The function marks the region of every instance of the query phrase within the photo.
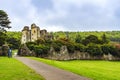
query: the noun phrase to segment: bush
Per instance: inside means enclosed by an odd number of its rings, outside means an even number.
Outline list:
[[[100,46],[95,44],[92,44],[92,43],[88,45],[86,49],[87,52],[91,54],[89,55],[96,56],[102,56],[102,52],[103,53]]]
[[[44,44],[45,42],[45,40],[41,38],[40,38],[34,42],[38,43],[36,44]]]
[[[75,44],[75,50],[77,50],[81,52],[84,52],[85,50],[85,46],[81,44]]]
[[[35,49],[34,48],[37,43],[35,42],[27,42],[26,44],[27,46],[31,51]]]
[[[103,52],[103,54],[104,54],[108,55],[110,52],[110,45],[106,44],[105,44],[101,46],[101,48]]]
[[[34,50],[36,54],[37,58],[39,56],[43,57],[46,56],[50,48],[48,47],[50,46],[40,45],[35,45]]]
[[[112,55],[117,57],[120,56],[118,50],[115,46],[109,46],[109,53]]]
[[[80,35],[77,35],[75,39],[76,44],[77,43],[81,43],[82,39]]]
[[[56,52],[59,52],[62,45],[61,45],[58,43],[52,43],[52,47],[54,48]]]
[[[109,54],[109,53],[114,56],[120,56],[119,51],[119,49],[112,45],[106,44],[102,45],[101,47],[104,54]]]
[[[75,45],[71,43],[67,43],[66,45],[69,53],[74,53],[75,49]]]

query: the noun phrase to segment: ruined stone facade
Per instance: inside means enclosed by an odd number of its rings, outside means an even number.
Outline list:
[[[48,30],[43,29],[45,30],[39,30],[41,29],[37,26],[35,25],[37,24],[32,24],[31,27],[31,29],[29,29],[29,26],[25,26],[22,31],[22,36],[21,43],[23,44],[27,42],[33,42],[39,39],[39,38],[46,39],[51,39],[49,40],[53,39],[53,36],[46,31]]]

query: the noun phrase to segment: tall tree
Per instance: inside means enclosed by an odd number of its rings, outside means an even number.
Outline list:
[[[104,43],[108,43],[108,42],[107,38],[105,34],[103,34],[102,37],[102,42]]]
[[[12,28],[8,25],[11,23],[6,12],[2,10],[0,10],[0,31],[2,32],[6,31],[5,28]]]

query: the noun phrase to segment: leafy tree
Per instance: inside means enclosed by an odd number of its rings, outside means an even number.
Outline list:
[[[5,45],[5,43],[7,36],[5,33],[1,32],[0,33],[0,45],[1,47],[4,43]]]
[[[103,52],[103,54],[104,54],[108,55],[110,52],[110,47],[109,49],[110,45],[106,44],[105,44],[101,46],[101,48]]]
[[[93,35],[90,35],[83,40],[82,41],[83,44],[86,45],[90,43],[98,43],[99,41],[97,36]]]
[[[103,53],[101,47],[99,45],[95,44],[89,44],[86,49],[86,51],[92,55],[93,56],[102,56]]]
[[[45,40],[41,38],[40,38],[34,42],[38,43],[36,44],[44,44],[45,42]]]
[[[118,50],[115,46],[109,46],[109,53],[113,55],[114,56],[118,56],[116,57],[120,56]]]
[[[77,50],[81,52],[84,52],[85,50],[85,46],[82,44],[75,44],[75,50]]]
[[[8,37],[7,42],[11,48],[16,49],[18,49],[20,44],[20,40],[19,40],[15,38],[11,38],[13,37],[9,38]]]
[[[2,10],[0,10],[0,31],[6,31],[5,28],[12,28],[8,25],[11,23],[8,18],[8,16],[6,12]]]
[[[67,43],[64,45],[66,45],[69,53],[74,53],[75,49],[75,45],[72,43]]]
[[[59,52],[62,45],[62,43],[58,41],[53,41],[52,46],[55,50],[55,51]]]
[[[102,42],[104,43],[108,43],[108,42],[107,38],[105,34],[103,34],[102,37]]]
[[[77,35],[75,39],[76,44],[77,43],[81,43],[82,39],[80,35]]]

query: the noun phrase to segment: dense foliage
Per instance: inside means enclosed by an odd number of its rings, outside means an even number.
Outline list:
[[[9,31],[6,33],[7,37],[6,41],[9,46],[13,49],[18,49],[21,43],[21,32],[9,32]]]
[[[82,52],[87,52],[94,56],[98,56],[97,55],[101,56],[103,54],[109,54],[109,53],[115,56],[120,56],[120,50],[119,50],[120,48],[116,48],[116,45],[112,44],[111,45],[111,41],[115,41],[115,42],[119,42],[119,35],[120,31],[114,31],[110,32],[69,32],[68,31],[67,36],[70,36],[66,38],[66,33],[64,32],[56,32],[54,33],[54,37],[55,39],[53,41],[49,40],[46,41],[46,40],[40,38],[35,42],[28,42],[27,44],[30,50],[32,50],[36,52],[37,56],[42,55],[47,55],[47,50],[48,52],[51,46],[55,49],[56,52],[59,52],[62,45],[66,45],[68,49],[69,52],[72,53],[76,50],[78,50]],[[17,45],[18,43],[17,47],[19,47],[20,42],[21,38],[21,32],[7,32],[8,40],[9,44],[12,44],[15,48],[15,44],[11,42],[15,42],[14,41],[18,40]],[[12,41],[12,39],[17,39],[15,40]],[[117,39],[115,40],[114,40],[113,39]],[[112,39],[112,40],[111,40],[111,37]]]
[[[116,46],[108,42],[108,40],[106,38],[105,34],[103,34],[101,39],[100,40],[97,36],[93,35],[90,35],[86,37],[83,39],[82,40],[79,36],[78,40],[77,38],[75,38],[75,42],[74,42],[69,39],[65,38],[61,38],[54,40],[50,41],[46,41],[42,39],[39,39],[35,42],[30,42],[26,43],[30,50],[36,51],[35,52],[37,56],[44,56],[48,54],[48,50],[49,52],[51,45],[55,50],[57,52],[59,52],[61,48],[61,46],[65,46],[63,45],[67,46],[68,51],[70,54],[74,53],[75,50],[82,52],[86,52],[90,54],[92,56],[103,56],[103,54],[110,54],[114,56],[118,56],[116,57],[120,56],[120,48],[116,48]]]
[[[79,39],[84,39],[86,37],[90,35],[95,35],[96,36],[100,39],[101,39],[103,38],[103,40],[105,36],[107,38],[106,41],[110,40],[111,41],[116,42],[120,42],[120,37],[119,33],[120,35],[120,31],[89,31],[87,32],[68,32],[69,38],[70,40],[75,41],[75,38],[79,36],[81,38]],[[66,37],[66,36],[65,32],[59,31],[61,32],[54,32],[55,38],[62,38]],[[103,35],[104,33],[104,37]]]
[[[1,47],[4,43],[5,45],[5,43],[7,36],[5,33],[1,32],[0,33],[0,45]]]
[[[18,49],[21,42],[20,43],[21,39],[21,32],[9,32],[9,31],[5,33],[4,32],[0,32],[0,46],[1,46],[6,43],[7,44],[13,49]]]
[[[8,28],[8,29],[12,27],[9,26],[11,22],[10,21],[8,15],[5,11],[1,10],[0,11],[0,46],[4,45],[2,44],[7,44],[13,49],[18,49],[18,48],[20,44],[21,35],[20,34],[22,33],[18,32],[6,32],[6,29],[4,28]]]

